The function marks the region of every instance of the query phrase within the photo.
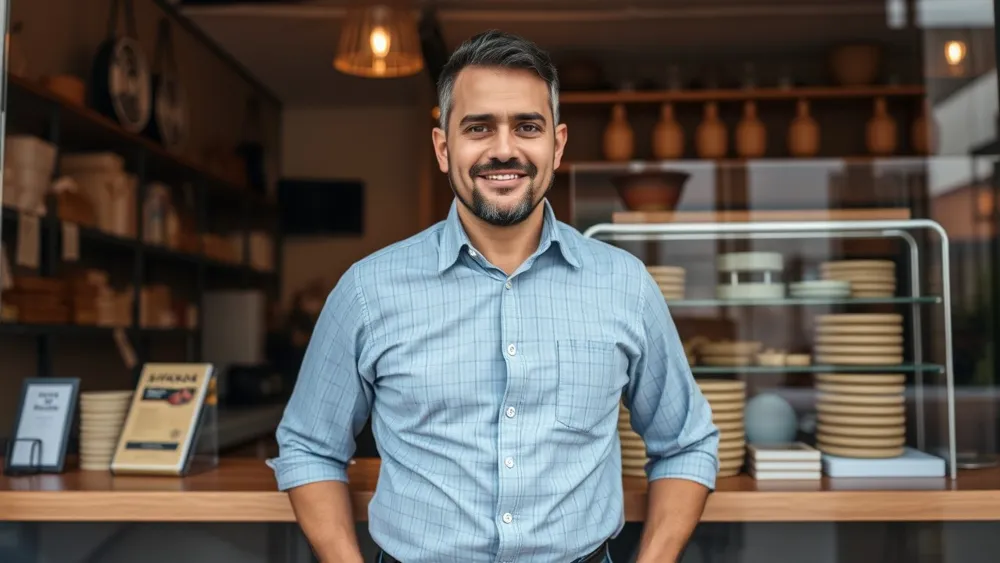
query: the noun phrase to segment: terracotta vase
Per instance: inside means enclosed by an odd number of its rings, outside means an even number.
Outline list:
[[[809,112],[809,103],[805,100],[798,100],[797,105],[797,113],[790,126],[788,135],[789,151],[791,155],[798,157],[808,157],[815,156],[819,151],[819,126]]]
[[[652,141],[654,158],[661,160],[682,158],[684,150],[684,131],[675,118],[672,104],[664,103],[661,107],[661,116],[654,128]]]
[[[737,126],[736,133],[736,150],[738,155],[745,158],[760,158],[766,153],[766,129],[758,117],[756,103],[748,100],[744,105],[744,114]]]
[[[876,97],[874,104],[874,113],[867,123],[866,134],[866,144],[870,153],[877,156],[891,155],[896,150],[897,142],[897,127],[896,122],[888,113],[885,97]]]
[[[606,160],[618,162],[631,160],[634,153],[634,134],[631,126],[628,121],[625,106],[621,104],[615,104],[612,109],[612,117],[605,129],[603,139],[603,149]]]
[[[721,158],[726,155],[728,139],[725,125],[718,116],[718,105],[714,102],[708,102],[705,106],[703,119],[697,128],[696,135],[697,152],[700,158]]]
[[[916,154],[926,155],[936,153],[937,151],[937,125],[933,117],[928,100],[924,99],[921,105],[920,112],[914,120],[911,127],[911,141],[912,147]]]

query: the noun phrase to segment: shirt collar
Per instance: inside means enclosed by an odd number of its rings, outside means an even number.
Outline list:
[[[451,207],[440,236],[438,272],[443,272],[455,263],[461,252],[468,250],[472,245],[460,220],[457,207],[459,203],[456,198],[452,203]],[[560,254],[567,263],[576,268],[581,267],[576,245],[572,237],[563,235],[550,204],[547,199],[543,199],[544,213],[543,226],[538,249],[534,254],[539,255],[549,249],[554,243],[559,248]]]

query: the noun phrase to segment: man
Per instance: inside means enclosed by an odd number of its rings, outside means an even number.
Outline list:
[[[322,562],[361,562],[344,470],[355,449],[354,438],[370,416],[382,463],[376,492],[369,506],[369,529],[386,563],[609,561],[605,543],[623,527],[622,486],[617,421],[620,398],[631,410],[631,423],[648,445],[650,489],[647,518],[640,545],[639,563],[676,561],[699,520],[708,494],[716,486],[718,434],[708,405],[692,378],[680,340],[658,287],[636,257],[605,243],[588,239],[555,218],[546,198],[567,141],[567,127],[559,123],[557,72],[546,54],[532,43],[504,33],[488,32],[475,37],[455,50],[439,82],[440,127],[432,136],[439,165],[450,181],[456,197],[447,220],[353,264],[332,291],[312,335],[297,384],[277,434],[281,455],[272,462],[280,489],[288,490],[299,524]]]

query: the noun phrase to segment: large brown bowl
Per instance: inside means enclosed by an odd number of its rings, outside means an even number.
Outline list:
[[[642,172],[618,175],[611,178],[626,208],[630,211],[671,211],[675,209],[682,194],[683,188],[691,174],[677,171],[647,171]]]

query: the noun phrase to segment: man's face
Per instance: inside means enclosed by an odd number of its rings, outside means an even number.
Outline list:
[[[538,205],[554,181],[554,170],[559,166],[567,136],[566,125],[555,126],[549,102],[549,91],[546,82],[529,70],[475,67],[467,67],[460,72],[455,82],[447,133],[435,128],[433,136],[436,154],[441,171],[447,174],[453,190],[464,206],[484,221],[499,226],[515,225],[526,219]]]

